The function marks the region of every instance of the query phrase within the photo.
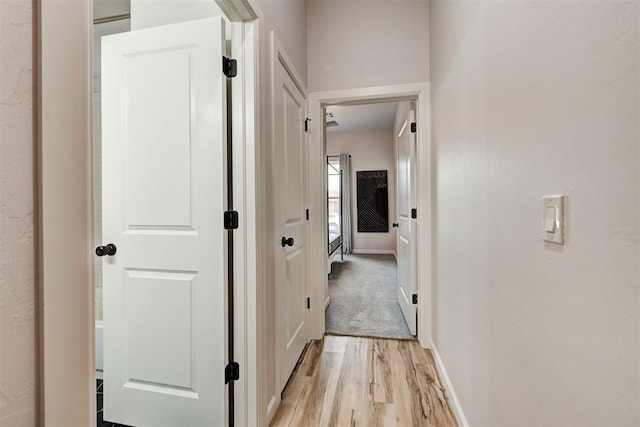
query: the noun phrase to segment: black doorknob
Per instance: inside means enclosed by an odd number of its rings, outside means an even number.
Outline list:
[[[396,228],[400,225],[397,223],[392,223],[392,227],[395,228]]]
[[[116,254],[117,250],[116,246],[112,243],[110,243],[105,246],[98,246],[95,251],[96,255],[100,257],[107,256],[112,256]]]
[[[291,236],[290,238],[282,237],[281,243],[282,245],[282,247],[289,246],[293,246],[294,244],[294,240]]]

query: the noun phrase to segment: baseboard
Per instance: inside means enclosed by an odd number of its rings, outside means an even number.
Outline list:
[[[354,254],[376,254],[395,255],[395,251],[393,250],[377,249],[353,249],[352,252]]]
[[[441,358],[434,343],[431,341],[431,350],[436,363],[436,367],[439,376],[442,381],[448,396],[450,402],[452,406],[452,410],[457,422],[460,427],[468,427],[469,425],[463,411],[452,385]]]
[[[279,402],[275,394],[270,400],[267,407],[267,425],[271,425],[270,424],[278,408],[279,404]]]
[[[325,301],[324,306],[325,311],[328,307],[330,302],[330,299],[329,295]]]

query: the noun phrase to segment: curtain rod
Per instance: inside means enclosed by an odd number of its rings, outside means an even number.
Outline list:
[[[106,23],[119,21],[128,19],[132,18],[130,13],[126,13],[124,14],[116,15],[108,17],[94,19],[93,21],[93,25]]]

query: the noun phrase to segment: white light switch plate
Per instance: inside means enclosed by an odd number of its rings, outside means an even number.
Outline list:
[[[544,196],[542,199],[542,226],[543,240],[554,243],[560,244],[564,244],[564,230],[565,226],[564,221],[564,204],[565,195],[555,195],[553,196]]]

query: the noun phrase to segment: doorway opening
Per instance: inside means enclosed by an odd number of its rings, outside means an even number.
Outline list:
[[[415,273],[416,263],[409,259],[417,254],[414,247],[405,248],[402,244],[409,243],[407,236],[398,234],[400,222],[408,230],[415,227],[411,220],[403,222],[402,214],[407,211],[407,206],[400,207],[399,203],[408,204],[410,190],[415,194],[415,182],[409,184],[406,179],[415,166],[408,168],[404,139],[409,137],[408,117],[411,107],[410,101],[369,103],[358,105],[334,105],[325,107],[325,127],[327,206],[328,277],[325,304],[325,327],[328,334],[404,339],[415,339],[415,310],[403,310],[404,294],[416,292],[402,285],[402,278],[415,288],[416,281],[407,276]],[[399,265],[407,267],[400,271]]]
[[[245,183],[253,181],[256,134],[251,124],[257,111],[252,66],[256,60],[255,16],[233,2],[210,3],[205,8],[173,6],[174,14],[162,5],[139,2],[136,9],[129,3],[94,1],[93,36],[93,143],[93,219],[95,303],[95,372],[98,426],[144,425],[182,422],[199,424],[212,419],[221,424],[250,424],[249,419],[264,416],[252,411],[249,379],[238,374],[239,369],[251,369],[250,357],[257,348],[246,340],[254,316],[247,316],[248,275],[255,273],[253,247],[246,237],[255,235],[256,217],[246,194],[256,195]]]
[[[409,272],[404,276],[413,278],[413,289],[406,287],[403,293],[397,283],[402,283],[402,272],[398,273],[401,281],[396,281],[398,303],[405,302],[402,314],[408,326],[415,325],[410,331],[424,348],[431,348],[431,333],[432,233],[434,205],[432,200],[434,170],[431,165],[432,151],[430,133],[429,90],[428,82],[311,93],[309,99],[310,119],[321,125],[311,130],[309,147],[310,187],[310,212],[325,212],[322,219],[312,217],[310,227],[310,256],[311,270],[310,283],[312,339],[322,339],[326,331],[326,310],[331,304],[329,297],[329,242],[328,155],[341,154],[329,152],[332,129],[325,126],[327,122],[335,121],[341,124],[336,112],[327,119],[327,114],[337,107],[345,109],[356,106],[396,103],[391,134],[394,144],[392,154],[394,168],[392,189],[397,193],[399,181],[397,176],[405,176],[406,192],[410,190],[406,198],[396,198],[392,204],[395,210],[389,213],[388,224],[394,242],[391,251],[379,255],[389,255],[394,260],[398,257],[397,268]],[[351,194],[352,238],[357,227],[357,170],[352,165],[350,174],[352,181],[350,188],[356,194]],[[412,238],[411,245],[399,246],[399,234]],[[342,236],[347,247],[349,234],[345,235],[346,228],[343,223]],[[397,150],[403,135],[406,139],[404,150]],[[411,232],[402,234],[401,224],[403,215],[405,227]],[[363,181],[382,178],[372,175],[363,177]],[[401,121],[398,116],[401,104],[405,117]],[[412,165],[399,167],[403,162],[413,161]],[[377,255],[373,253],[350,254],[346,257],[356,255]],[[402,262],[403,254],[407,256],[410,262]],[[387,188],[389,184],[389,170],[387,166]],[[398,208],[398,204],[406,206],[402,212]],[[367,172],[385,169],[371,169]]]

